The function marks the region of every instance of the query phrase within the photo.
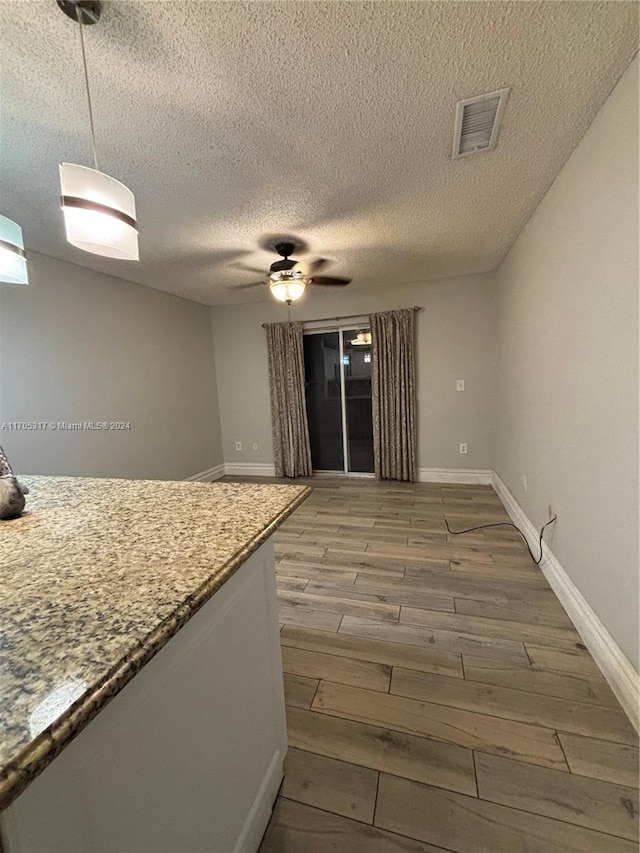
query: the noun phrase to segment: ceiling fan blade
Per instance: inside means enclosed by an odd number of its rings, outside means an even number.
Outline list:
[[[315,276],[310,278],[310,283],[314,285],[329,286],[347,286],[352,280],[347,278],[331,277],[320,276],[318,277]]]
[[[233,290],[241,290],[248,289],[260,286],[264,286],[265,283],[263,279],[262,281],[251,282],[238,285],[228,285],[226,289]]]
[[[314,261],[307,263],[303,261],[301,265],[306,268],[307,275],[312,276],[319,271],[331,261],[325,258],[319,258]]]

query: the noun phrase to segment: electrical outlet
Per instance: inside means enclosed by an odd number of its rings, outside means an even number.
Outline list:
[[[522,475],[521,480],[523,489],[526,493],[528,490],[528,480],[527,475]]]
[[[456,382],[456,391],[459,392],[464,392],[465,390],[465,380],[463,379],[457,379]]]
[[[549,504],[548,507],[548,520],[550,520],[557,517],[557,512],[555,507],[553,504]]]
[[[252,447],[253,451],[258,451],[258,445],[257,443],[253,443]]]
[[[459,448],[459,453],[462,455],[466,455],[468,452],[468,448],[467,443],[460,443]]]
[[[235,443],[235,447],[236,451],[242,451],[242,442],[238,441]]]

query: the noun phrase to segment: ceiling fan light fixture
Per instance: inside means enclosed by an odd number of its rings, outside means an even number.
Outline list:
[[[320,257],[309,263],[305,263],[301,268],[298,261],[289,257],[296,248],[296,244],[292,242],[278,242],[273,245],[271,241],[266,248],[272,249],[280,256],[279,260],[271,264],[268,273],[259,280],[240,285],[242,289],[265,285],[269,286],[274,297],[278,300],[290,304],[300,298],[308,285],[343,287],[351,283],[351,279],[316,275],[317,270],[322,269],[329,261]],[[260,270],[236,264],[253,272],[260,273]]]
[[[28,284],[27,264],[21,227],[12,220],[0,214],[0,282],[19,285]]]
[[[61,202],[68,242],[80,249],[106,257],[135,261],[139,260],[138,237],[134,195],[127,187],[115,179],[95,169],[75,164],[64,163],[60,166]]]
[[[304,294],[306,287],[306,283],[303,277],[287,277],[271,279],[269,284],[272,295],[279,301],[290,303],[296,301]]]
[[[307,282],[301,271],[292,269],[272,272],[269,277],[269,285],[271,292],[276,299],[280,301],[290,303],[295,301],[301,297],[305,291]]]

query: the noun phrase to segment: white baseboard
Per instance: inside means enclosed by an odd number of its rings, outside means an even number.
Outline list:
[[[475,469],[419,468],[418,473],[418,482],[491,485],[493,472],[489,469]],[[271,477],[275,476],[275,468],[273,464],[263,463],[230,463],[226,462],[224,467],[226,475],[247,476],[260,476]],[[346,475],[340,472],[332,472],[314,471],[314,477],[321,478],[351,477],[372,478],[376,475],[363,473],[351,473]]]
[[[225,465],[221,464],[214,467],[198,473],[186,478],[186,481],[214,481],[225,475]]]
[[[553,590],[636,730],[640,732],[639,706],[640,688],[640,676],[600,620],[547,545],[543,541],[543,556],[540,567]],[[492,485],[512,520],[524,533],[533,551],[537,553],[539,533],[524,512],[499,476],[494,471]]]
[[[266,463],[224,463],[214,467],[185,478],[186,481],[215,481],[226,475],[247,476],[258,476],[271,477],[275,476],[275,465]]]
[[[225,474],[239,476],[254,476],[275,477],[275,465],[267,463],[224,463]]]
[[[418,482],[440,483],[491,485],[493,472],[489,469],[440,468],[418,468]]]

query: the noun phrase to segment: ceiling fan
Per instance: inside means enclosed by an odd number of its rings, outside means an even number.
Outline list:
[[[295,242],[279,241],[268,246],[279,255],[280,259],[271,264],[268,272],[261,280],[239,285],[231,288],[238,290],[268,285],[275,298],[288,304],[300,298],[304,292],[307,285],[330,286],[347,286],[352,280],[347,278],[322,276],[315,275],[331,261],[322,258],[307,263],[294,260],[291,256],[297,247]],[[260,270],[242,265],[242,269],[261,274]]]

